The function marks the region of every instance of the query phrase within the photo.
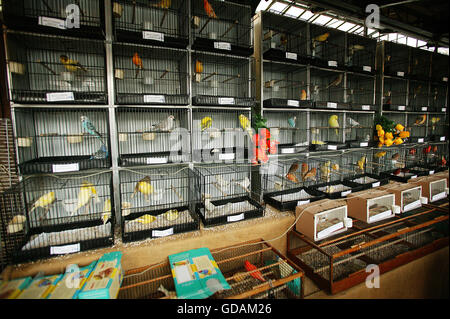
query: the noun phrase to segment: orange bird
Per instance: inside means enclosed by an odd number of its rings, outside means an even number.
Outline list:
[[[203,0],[204,4],[204,7],[205,11],[207,14],[209,18],[217,18],[217,17],[212,7],[207,0]]]
[[[256,271],[250,274],[252,277],[261,281],[264,282],[266,281],[262,275],[260,271]],[[246,260],[244,262],[245,269],[248,271],[252,271],[257,269],[257,267],[249,262],[250,261]]]
[[[141,58],[139,57],[138,53],[135,53],[132,59],[133,64],[137,67],[136,72],[135,78],[137,78],[139,73],[139,70],[142,69],[143,69],[143,62]]]

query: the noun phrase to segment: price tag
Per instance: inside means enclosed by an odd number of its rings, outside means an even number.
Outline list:
[[[443,79],[441,79],[445,82],[448,82],[448,77],[443,77]]]
[[[147,158],[147,164],[163,164],[168,163],[168,158],[164,157],[156,157],[154,158]]]
[[[327,145],[327,149],[330,150],[337,150],[337,146],[335,145]]]
[[[417,177],[417,175],[413,175],[409,178],[412,179],[418,178]]]
[[[446,108],[442,108],[441,111],[441,112],[445,113],[446,112]]]
[[[310,203],[310,200],[302,200],[297,202],[297,206],[301,206],[301,205]]]
[[[400,71],[398,73],[397,71],[397,76],[402,77],[404,77],[404,72]]]
[[[331,108],[336,109],[337,107],[337,103],[333,102],[327,102],[327,108]]]
[[[353,190],[349,190],[347,191],[341,192],[341,197],[344,197],[353,192],[351,191]]]
[[[299,107],[299,101],[295,100],[288,100],[287,102],[288,106],[297,107]]]
[[[219,160],[231,160],[235,159],[235,153],[223,153],[219,154]]]
[[[234,105],[235,103],[235,99],[233,98],[219,98],[218,101],[219,105]]]
[[[144,103],[158,103],[162,104],[165,103],[165,96],[163,95],[144,95]]]
[[[446,193],[444,192],[442,192],[433,196],[432,197],[431,201],[435,201],[446,197]]]
[[[362,107],[362,110],[370,110],[370,105],[362,105],[361,109]]]
[[[53,255],[60,255],[64,254],[75,253],[80,251],[80,243],[76,243],[78,244],[73,244],[61,246],[51,246],[50,249],[50,254]]]
[[[51,102],[70,101],[74,101],[74,96],[73,92],[57,92],[55,93],[47,93],[46,96],[47,102]]]
[[[328,61],[328,66],[333,67],[337,67],[337,61],[331,60],[332,61]]]
[[[68,172],[79,171],[79,163],[74,163],[72,164],[53,164],[52,167],[52,172],[55,173],[61,173]]]
[[[294,148],[283,148],[285,149],[281,149],[281,153],[284,154],[292,154],[296,151],[295,150]]]
[[[423,143],[424,142],[424,138],[418,138],[418,143]]]
[[[231,43],[225,42],[214,42],[214,48],[217,49],[231,51]]]
[[[426,107],[421,107],[421,111],[427,111],[428,108]]]
[[[297,59],[297,55],[296,53],[286,52],[286,59],[298,60]]]
[[[173,235],[173,231],[174,231],[173,227],[163,231],[155,230],[152,231],[152,237],[164,237],[168,236]]]
[[[430,170],[429,173],[429,175],[432,175],[436,172],[434,170]]]
[[[379,187],[380,186],[380,182],[376,182],[372,183],[372,188]]]
[[[55,28],[62,29],[66,29],[65,22],[65,20],[41,16],[39,17],[38,18],[38,24],[41,25]]]
[[[445,138],[445,136],[441,136],[440,139],[440,141],[445,141],[446,136]]]
[[[368,146],[368,142],[361,142],[360,145],[360,147],[367,147]]]
[[[241,214],[230,216],[227,217],[227,222],[234,222],[242,220],[245,218],[245,214],[243,213]]]
[[[398,111],[404,111],[406,107],[404,106],[398,106]]]
[[[164,42],[164,33],[155,32],[151,31],[143,31],[143,39],[150,40],[158,41],[160,42]]]

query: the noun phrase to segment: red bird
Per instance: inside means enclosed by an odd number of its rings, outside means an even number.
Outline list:
[[[252,271],[257,269],[257,267],[249,262],[250,261],[246,260],[244,262],[245,269],[248,271]],[[266,281],[262,275],[259,271],[256,271],[250,274],[252,277],[261,281],[264,282]]]
[[[415,155],[416,153],[416,149],[414,148],[412,149],[410,149],[409,154],[411,155]]]
[[[204,9],[207,14],[209,18],[217,18],[217,17],[212,7],[207,0],[203,0],[204,4]]]
[[[423,149],[423,153],[426,154],[430,153],[431,149],[431,145]]]

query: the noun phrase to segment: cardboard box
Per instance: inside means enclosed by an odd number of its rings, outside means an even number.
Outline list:
[[[400,212],[403,213],[411,210],[416,209],[422,206],[421,198],[422,196],[422,187],[419,185],[411,183],[391,183],[386,185],[379,187],[380,190],[384,190],[395,195],[395,204],[400,207]]]
[[[431,176],[425,176],[410,182],[410,183],[422,186],[422,196],[427,198],[430,203],[447,197],[448,193],[448,184],[447,179],[443,176],[438,176],[435,175]]]
[[[94,269],[91,273],[81,291],[79,292],[78,299],[116,299],[123,279],[123,272],[121,262],[122,252],[111,252],[103,255],[98,261]]]
[[[345,200],[336,200],[325,199],[314,202],[296,207],[296,219],[298,219],[296,225],[296,230],[313,240],[317,241],[345,231],[348,229],[347,204]]]
[[[80,292],[84,286],[91,273],[94,269],[97,262],[97,260],[87,266],[80,268],[72,268],[71,271],[66,271],[66,272],[61,279],[57,284],[47,299],[77,299]]]
[[[53,290],[55,286],[59,281],[62,277],[61,273],[56,275],[53,275],[35,278],[31,282],[18,296],[17,299],[46,299]]]
[[[0,283],[0,299],[15,299],[19,295],[23,292],[22,291],[28,287],[32,280],[32,278],[30,277],[24,277],[26,278],[21,278],[8,281],[7,281]]]
[[[348,216],[349,216],[367,223],[371,223],[376,222],[393,217],[395,214],[393,206],[395,205],[395,195],[385,191],[372,189],[353,194],[346,199],[348,210]]]

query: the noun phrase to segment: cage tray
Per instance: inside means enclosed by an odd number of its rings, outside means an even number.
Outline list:
[[[105,168],[109,168],[111,165],[110,159],[90,159],[90,156],[73,156],[71,157],[44,157],[29,161],[19,164],[19,169],[22,175],[23,174],[52,173],[56,173],[64,171],[79,171],[91,169]]]
[[[375,145],[375,143],[371,141],[366,142],[364,141],[356,141],[352,140],[350,141],[346,141],[347,146],[350,148],[356,148],[367,147],[371,147]]]
[[[408,180],[412,179],[417,178],[419,172],[410,170],[409,172],[405,173],[406,172],[401,172],[397,175],[395,175],[392,173],[396,170],[392,170],[387,172],[383,172],[380,174],[382,177],[386,177],[392,180],[406,183]]]
[[[408,143],[423,143],[429,141],[429,138],[427,137],[409,137],[408,139]]]
[[[429,140],[432,141],[437,142],[441,142],[446,141],[446,136],[442,135],[433,135],[431,136],[430,136]]]
[[[231,222],[235,222],[264,216],[264,209],[259,203],[247,196],[241,196],[243,197],[238,197],[213,201],[210,202],[215,206],[221,206],[225,209],[220,209],[224,213],[219,213],[214,217],[209,217],[205,216],[205,209],[203,204],[199,204],[196,209],[198,213],[202,220],[204,226],[207,227],[227,224]],[[246,210],[239,211],[231,214],[226,212],[225,205],[230,204],[244,203],[248,202],[250,209]]]
[[[318,151],[335,150],[339,150],[344,149],[348,147],[346,143],[324,142],[326,143],[324,144],[311,144],[310,146],[310,150],[313,151]]]
[[[336,110],[336,109],[341,110],[349,110],[350,108],[349,104],[347,103],[336,102],[322,101],[316,101],[312,103],[313,107],[313,108],[317,109]]]
[[[263,105],[264,107],[279,108],[291,108],[295,109],[300,108],[311,108],[313,103],[309,100],[294,100],[286,99],[274,98],[270,98],[272,99],[268,99],[264,100]]]
[[[278,49],[270,48],[272,49],[269,49],[263,53],[263,59],[279,61],[286,62],[294,63],[303,64],[305,65],[310,63],[311,59],[309,57],[300,55],[301,54],[297,54],[296,59],[286,57],[289,56],[288,52]]]
[[[213,96],[203,95],[199,95],[194,97],[192,103],[198,106],[225,106],[223,107],[232,106],[253,107],[255,104],[255,99],[253,98],[226,97]]]
[[[249,56],[253,54],[253,48],[250,46],[240,46],[230,43],[229,50],[222,50],[215,47],[215,42],[219,42],[216,40],[210,39],[197,36],[194,41],[192,48],[195,50],[205,50],[209,52],[225,53],[242,56]]]
[[[53,104],[57,102],[47,102],[47,92],[42,91],[18,90],[12,90],[12,101],[19,103],[46,103]],[[56,103],[63,104],[83,104],[87,103],[98,104],[107,104],[107,95],[103,92],[73,92],[74,100],[63,101],[59,101]]]
[[[416,166],[408,167],[410,170],[415,172],[418,176],[422,176],[433,175],[436,171],[436,170],[432,168],[427,166],[427,167],[419,165],[414,165]]]
[[[153,105],[189,105],[189,99],[188,95],[176,95],[160,94],[156,93],[152,94],[136,94],[116,93],[117,104]],[[147,100],[146,96],[153,97],[148,99]]]
[[[337,181],[325,183],[316,184],[308,187],[322,194],[327,198],[334,199],[345,198],[348,194],[362,190],[362,186],[358,184],[352,182],[348,181]]]
[[[266,204],[269,204],[280,211],[295,210],[296,206],[323,199],[325,195],[313,189],[303,187],[281,191],[266,193],[263,197]]]
[[[293,144],[295,143],[290,143],[288,144],[278,144],[278,154],[291,154],[303,152],[309,149],[309,145],[306,143],[301,143]],[[299,145],[302,144],[304,145]]]
[[[359,185],[363,188],[360,189],[363,190],[378,187],[384,185],[385,185],[389,182],[389,178],[374,174],[367,173],[365,174],[358,175],[347,180],[351,182]]]
[[[152,153],[132,154],[123,154],[119,156],[119,165],[124,166],[138,166],[142,165],[163,164],[174,163],[187,162],[189,159],[189,154],[184,154],[181,152],[177,152],[175,155],[170,152],[156,152]]]
[[[132,31],[124,30],[117,28],[115,32],[117,41],[120,42],[146,43],[144,44],[148,45],[163,46],[168,47],[185,49],[189,43],[188,38],[184,37],[176,37],[164,34],[164,40],[163,42],[155,40],[143,39],[142,31],[135,31],[137,32]]]
[[[358,73],[364,74],[375,75],[375,69],[372,65],[371,67],[370,65],[371,69],[369,72],[366,68],[366,66],[354,65],[350,65],[352,66],[347,66],[345,67],[347,71]]]

